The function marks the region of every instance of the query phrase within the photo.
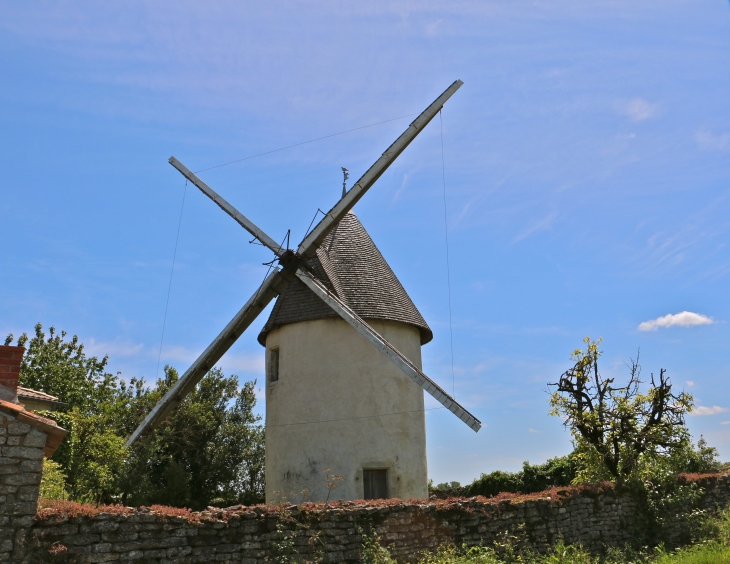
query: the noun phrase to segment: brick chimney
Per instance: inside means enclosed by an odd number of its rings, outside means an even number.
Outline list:
[[[25,351],[25,347],[13,346],[0,346],[0,399],[18,404],[17,390],[21,361]]]

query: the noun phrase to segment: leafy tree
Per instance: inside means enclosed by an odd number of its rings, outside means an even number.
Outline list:
[[[715,451],[702,442],[698,451],[694,449],[684,418],[693,408],[693,398],[687,393],[675,393],[665,370],[661,369],[657,379],[652,373],[647,392],[642,391],[641,369],[637,359],[631,359],[629,381],[623,386],[615,385],[614,379],[601,376],[598,366],[600,341],[592,341],[587,336],[585,350],[577,349],[573,353],[574,366],[563,374],[557,384],[549,384],[555,388],[550,399],[551,415],[564,417],[564,426],[570,428],[575,448],[574,456],[579,465],[576,482],[614,481],[619,484],[632,480],[644,481],[654,472],[662,473],[706,469],[714,463]]]
[[[213,369],[200,383],[195,390],[171,413],[163,424],[151,434],[142,438],[134,445],[126,471],[125,502],[133,504],[164,503],[174,505],[183,505],[199,509],[211,504],[223,505],[260,502],[264,494],[264,439],[262,426],[256,424],[261,420],[251,412],[256,401],[254,390],[255,382],[247,382],[239,391],[236,377],[226,377],[220,369]],[[178,379],[178,372],[166,365],[164,379],[158,381],[154,390],[144,399],[150,408]]]
[[[40,485],[40,497],[49,500],[65,500],[69,497],[66,488],[66,477],[60,464],[49,459],[44,459],[43,464],[42,477]]]
[[[127,383],[106,371],[108,358],[87,357],[77,337],[66,340],[66,332],[57,333],[52,326],[47,337],[41,325],[37,323],[33,339],[24,334],[16,342],[28,348],[21,367],[20,384],[57,396],[69,406],[61,411],[43,413],[71,432],[53,456],[59,475],[65,476],[65,488],[71,500],[91,502],[156,503],[200,508],[210,504],[252,503],[263,499],[264,440],[263,429],[253,411],[256,401],[254,392],[255,382],[248,382],[239,390],[236,376],[225,377],[220,370],[214,370],[204,377],[195,389],[157,430],[137,442],[130,451],[125,445],[126,439],[155,404],[179,377],[173,368],[165,367],[165,377],[149,389],[141,379],[133,378]],[[12,344],[11,334],[5,344]]]
[[[45,392],[57,397],[69,406],[60,412],[47,412],[43,414],[71,432],[55,453],[53,459],[60,464],[66,479],[66,488],[70,497],[75,500],[89,502],[111,501],[117,492],[117,484],[126,453],[124,438],[120,436],[115,414],[111,408],[117,401],[121,387],[119,377],[106,372],[108,358],[87,357],[76,335],[66,341],[66,331],[56,332],[55,327],[50,327],[48,337],[39,322],[35,327],[34,335],[31,339],[25,333],[18,338],[17,345],[27,349],[21,364],[20,385]],[[14,336],[8,335],[5,344],[10,344]]]
[[[39,322],[35,327],[34,335],[31,339],[24,333],[17,339],[17,345],[27,347],[21,366],[20,385],[39,390],[58,397],[59,401],[67,403],[85,413],[98,413],[106,403],[112,400],[118,388],[118,378],[106,371],[108,360],[106,356],[100,360],[96,357],[87,357],[84,351],[84,346],[75,334],[69,342],[65,340],[66,332],[57,333],[54,327],[50,327],[48,338],[44,332],[42,326]],[[7,337],[5,345],[12,344],[13,334]]]

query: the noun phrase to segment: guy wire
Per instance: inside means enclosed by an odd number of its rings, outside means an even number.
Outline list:
[[[314,139],[279,148],[228,162],[195,171],[196,174],[202,172],[226,166],[265,155],[291,148],[337,136],[351,132],[398,120],[415,115],[417,113],[413,113],[402,116],[363,126]]]
[[[443,130],[442,110],[439,111],[440,123],[441,151],[442,155],[442,174],[443,190],[444,212],[445,237],[446,247],[447,281],[449,312],[450,340],[451,360],[452,384],[452,395],[456,400],[455,387],[454,354],[453,341],[452,309],[450,279],[450,268],[449,249],[448,232],[447,209],[445,173],[445,162],[444,153]]]
[[[159,369],[161,358],[161,352],[163,343],[169,304],[170,295],[175,263],[181,225],[188,181],[186,179],[181,207],[177,232],[170,277],[167,297],[161,338],[158,357],[158,362],[156,372],[156,379],[159,375]]]

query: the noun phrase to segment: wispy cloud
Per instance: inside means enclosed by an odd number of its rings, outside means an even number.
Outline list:
[[[699,416],[708,416],[726,412],[728,411],[728,408],[717,406],[710,406],[712,407],[704,406],[698,406],[693,410],[692,415]]]
[[[549,229],[558,217],[559,213],[554,211],[546,216],[530,223],[523,228],[521,232],[517,234],[513,240],[514,244],[529,237],[536,232],[542,230]]]
[[[689,387],[693,387],[695,384],[695,382],[690,380],[689,380],[684,383]]]
[[[730,425],[730,421],[723,421],[722,420],[721,425]]]
[[[723,151],[730,150],[730,133],[719,134],[715,134],[705,129],[700,129],[695,135],[695,140],[699,148],[703,150],[714,150]]]
[[[532,429],[534,428],[530,428],[528,429],[529,433],[534,434],[538,434],[543,432],[540,430]]]
[[[661,328],[667,328],[675,326],[684,327],[690,327],[700,325],[714,324],[714,322],[711,318],[701,314],[684,311],[676,314],[669,314],[655,319],[643,322],[638,327],[638,331],[655,331]]]
[[[618,109],[619,113],[628,116],[631,120],[636,122],[643,121],[652,117],[655,115],[658,109],[658,105],[650,103],[642,98],[635,98],[618,104]]]

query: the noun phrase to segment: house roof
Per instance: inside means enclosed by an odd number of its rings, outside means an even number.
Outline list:
[[[26,398],[36,400],[51,402],[58,402],[58,397],[53,396],[40,391],[30,389],[19,386],[17,388],[17,394],[19,398]]]
[[[431,330],[357,217],[350,211],[324,241],[308,264],[316,274],[317,278],[362,318],[395,321],[413,326],[420,331],[422,345],[434,338]],[[268,320],[258,337],[259,344],[265,345],[267,334],[274,329],[287,324],[318,319],[338,317],[336,313],[323,302],[298,279],[294,279],[277,299]]]
[[[58,407],[63,407],[68,405],[66,403],[58,401],[58,397],[40,391],[18,386],[17,389],[17,396],[20,403],[25,405],[30,409],[49,409],[53,410]]]
[[[27,411],[22,405],[17,404],[0,399],[0,411],[8,414],[16,418],[16,420],[30,425],[43,432],[47,435],[44,451],[44,455],[48,458],[52,456],[62,441],[68,433],[68,431],[58,426],[55,421],[41,416],[31,411]]]

